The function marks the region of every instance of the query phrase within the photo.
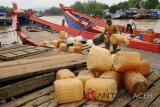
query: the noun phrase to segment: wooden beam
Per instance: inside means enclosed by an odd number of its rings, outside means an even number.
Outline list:
[[[36,107],[57,107],[57,104],[55,99],[53,99],[49,101],[42,104]]]
[[[50,93],[54,91],[53,85],[51,86],[50,86],[41,90],[34,92],[20,98],[16,99],[12,101],[1,105],[1,107],[14,107],[23,105],[28,102],[43,96]]]
[[[55,80],[55,73],[53,72],[51,73],[50,73],[38,76],[25,80],[21,81],[17,83],[16,83],[6,86],[0,88],[0,100],[3,100],[11,97],[16,96],[23,93],[27,92],[40,87],[47,85]]]
[[[159,107],[160,105],[160,94],[159,97],[156,99],[155,100],[149,107]]]
[[[0,68],[0,79],[1,83],[3,81],[14,80],[12,79],[22,78],[27,76],[36,75],[46,72],[50,72],[54,70],[58,70],[63,68],[67,68],[73,66],[82,64],[86,62],[86,60],[85,56],[81,55],[75,55],[75,56],[68,54],[68,56],[64,57],[64,55],[61,55],[61,58],[60,58],[56,60],[50,60],[39,62],[26,64],[24,65],[14,66],[12,67]]]
[[[29,102],[22,106],[23,107],[34,107],[42,104],[48,101],[53,100],[55,96],[54,92],[52,92],[50,93],[45,95],[34,100]]]

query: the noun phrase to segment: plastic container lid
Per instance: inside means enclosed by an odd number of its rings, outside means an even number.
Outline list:
[[[66,39],[66,42],[69,44],[73,43],[73,41],[74,43],[76,39],[72,37],[70,37]]]
[[[75,37],[76,41],[82,41],[83,39],[83,37],[81,36],[77,36]]]

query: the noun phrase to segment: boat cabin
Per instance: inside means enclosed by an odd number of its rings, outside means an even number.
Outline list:
[[[3,19],[1,20],[6,19],[6,14],[5,10],[0,8],[0,20]]]

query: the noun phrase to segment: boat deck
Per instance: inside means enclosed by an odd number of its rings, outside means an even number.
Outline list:
[[[25,26],[24,25],[21,29],[23,33],[27,35],[28,37],[37,42],[41,44],[42,44],[42,43],[44,40],[51,41],[58,38],[59,34],[59,33],[51,31],[51,32],[43,30],[38,32],[31,32],[27,31]]]

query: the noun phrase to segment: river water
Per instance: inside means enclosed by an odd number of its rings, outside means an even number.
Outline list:
[[[21,42],[15,33],[16,32],[1,33],[2,32],[9,31],[13,31],[13,30],[12,26],[0,26],[0,41],[2,45],[8,44],[12,44],[13,42],[17,42],[21,43]],[[157,19],[137,19],[139,20],[134,20],[135,23],[137,28],[146,29],[144,30],[150,29],[148,28],[154,29],[155,32],[160,32],[160,19],[156,20]],[[43,16],[45,17],[41,17],[41,18],[46,20],[50,22],[57,23],[55,24],[60,24],[61,26],[62,20],[65,18],[62,16]],[[113,19],[113,21],[112,19],[113,23],[117,24],[126,25],[128,21],[128,19]],[[67,23],[64,24],[67,26]]]

